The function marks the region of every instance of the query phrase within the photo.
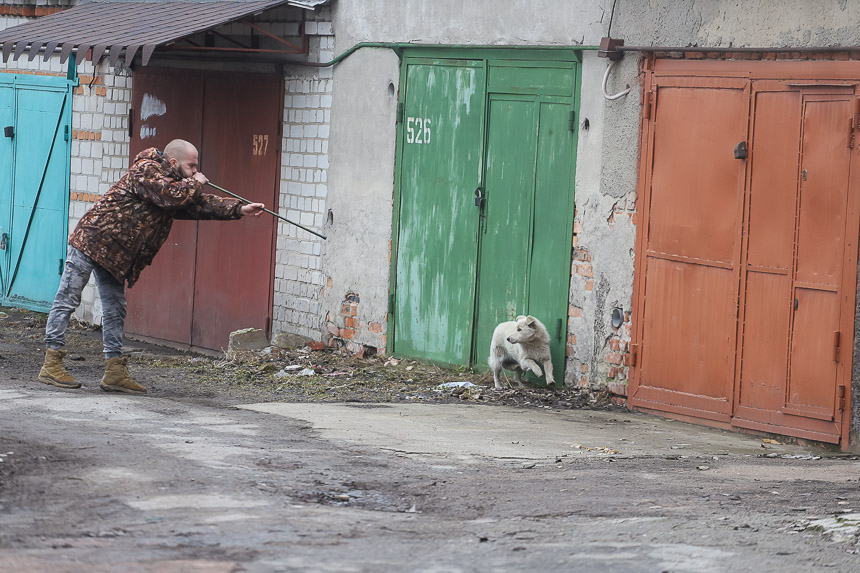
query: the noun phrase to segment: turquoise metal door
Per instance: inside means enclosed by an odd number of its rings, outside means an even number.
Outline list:
[[[471,355],[473,311],[477,261],[477,239],[480,208],[475,205],[475,192],[481,180],[485,71],[483,61],[455,60],[407,59],[405,65],[406,91],[402,117],[399,201],[399,218],[396,222],[397,254],[394,281],[394,325],[393,348],[394,353],[450,364],[468,364]]]
[[[4,135],[0,150],[0,180],[11,193],[2,195],[0,202],[0,297],[2,304],[38,310],[48,310],[56,292],[64,261],[67,242],[70,152],[71,84],[66,78],[46,77],[9,76],[0,78],[0,114]]]

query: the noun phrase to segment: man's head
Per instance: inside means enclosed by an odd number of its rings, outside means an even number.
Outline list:
[[[184,177],[191,177],[198,171],[198,151],[195,146],[188,142],[180,139],[176,139],[168,143],[163,152],[165,158],[169,161],[170,165]]]

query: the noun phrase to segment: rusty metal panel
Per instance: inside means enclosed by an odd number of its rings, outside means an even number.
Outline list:
[[[701,409],[708,401],[693,400],[694,396],[717,399],[718,403],[710,403],[709,407],[728,413],[728,399],[734,364],[734,298],[736,294],[733,270],[667,260],[656,257],[648,261],[646,279],[646,298],[643,340],[646,344],[641,361],[644,381],[663,390],[679,393],[675,398],[680,405],[694,405]]]
[[[750,146],[751,166],[748,259],[748,265],[772,272],[777,269],[788,271],[792,264],[795,228],[796,194],[798,175],[801,96],[797,91],[763,92],[756,94],[753,142]]]
[[[736,257],[740,162],[733,158],[732,151],[735,145],[744,139],[747,99],[739,89],[659,87],[657,95],[657,111],[649,231],[649,250],[693,259],[729,263]]]
[[[834,332],[838,330],[839,304],[837,293],[823,290],[797,288],[795,291],[796,309],[794,313],[794,327],[792,333],[790,374],[784,411],[797,415],[833,421],[834,415],[836,388],[836,363],[834,359]]]
[[[784,404],[786,388],[788,357],[788,344],[790,281],[788,274],[777,274],[762,272],[749,272],[746,283],[744,323],[743,358],[739,392],[739,406],[771,412],[779,412]],[[747,412],[746,417],[753,416],[758,419],[769,419],[769,414]]]
[[[125,330],[129,333],[191,345],[191,317],[194,287],[194,263],[197,244],[197,230],[196,221],[174,221],[170,235],[149,268],[145,269],[137,283],[127,292],[128,312]],[[176,138],[185,139],[199,146],[202,130],[202,119],[199,109],[203,93],[203,78],[201,74],[188,71],[139,70],[134,72],[131,109],[132,136],[130,146],[131,158],[144,149],[151,147],[164,148],[169,141]]]
[[[129,53],[133,54],[142,46],[144,67],[155,48],[280,5],[291,5],[311,9],[323,2],[278,0],[261,0],[248,2],[220,1],[206,2],[205,9],[195,2],[181,1],[169,1],[159,2],[156,10],[151,2],[94,2],[82,4],[48,16],[0,31],[0,47],[5,62],[14,49],[15,60],[29,47],[32,56],[45,44],[64,47],[62,62],[74,46],[83,54],[91,46],[97,46],[102,52],[106,49],[111,53],[111,61],[115,63],[117,51],[126,50],[126,59],[130,61]],[[78,63],[84,60],[79,56]]]
[[[726,421],[730,412],[735,359],[739,229],[745,164],[733,158],[732,149],[745,139],[749,99],[736,80],[708,79],[700,83],[688,78],[681,84],[657,87],[649,181],[645,199],[647,219],[640,232],[644,233],[645,260],[638,270],[644,275],[638,279],[640,355],[636,387],[630,404],[646,402],[668,404],[675,410]]]
[[[846,140],[850,115],[850,103],[847,98],[840,101],[811,101],[806,100],[804,107],[804,120],[797,262],[796,281],[803,283],[814,283],[836,287],[839,283],[843,251],[843,236],[847,198],[849,151]]]
[[[198,226],[198,242],[192,325],[192,345],[217,350],[228,346],[229,332],[244,328],[260,328],[268,333],[273,276],[275,219],[265,214],[259,217],[247,217],[237,221],[199,221]],[[279,138],[282,110],[282,88],[280,78],[257,75],[232,75],[207,76],[205,82],[203,108],[203,130],[200,169],[213,183],[237,193],[251,201],[264,203],[268,208],[277,207],[276,199],[280,152]],[[310,236],[299,230],[299,241]]]
[[[833,333],[839,331],[839,290],[844,253],[845,218],[847,210],[850,151],[846,139],[848,121],[851,113],[849,98],[833,101],[832,95],[804,98],[801,173],[797,249],[789,382],[785,412],[828,420],[834,419],[837,378]]]
[[[793,264],[800,148],[800,124],[801,94],[797,91],[762,91],[754,94],[755,108],[750,156],[751,168],[748,197],[749,207],[745,291],[742,295],[742,337],[741,350],[742,364],[738,394],[738,407],[754,409],[743,414],[758,420],[770,420],[772,412],[780,412],[785,398],[788,358],[789,311],[792,293],[790,271]],[[773,89],[785,89],[780,85]]]

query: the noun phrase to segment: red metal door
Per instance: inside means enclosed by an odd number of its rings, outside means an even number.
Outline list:
[[[194,266],[197,238],[196,221],[174,221],[170,235],[149,268],[145,269],[137,283],[127,292],[128,306],[126,329],[129,333],[191,345],[191,323],[194,287]],[[163,149],[170,140],[180,138],[195,143],[200,141],[202,129],[202,115],[198,112],[203,92],[203,75],[185,71],[181,73],[143,69],[135,71],[131,109],[131,130],[130,158],[149,146]]]
[[[230,332],[243,328],[258,328],[270,333],[270,299],[272,291],[275,220],[270,214],[257,217],[247,217],[237,222],[199,221],[192,334],[192,345],[212,349],[226,348]],[[280,153],[279,138],[283,100],[280,80],[272,77],[231,75],[206,78],[204,99],[201,171],[213,182],[254,202],[262,202],[270,209],[277,206],[276,197]]]
[[[845,236],[849,210],[849,182],[851,151],[848,140],[852,87],[794,88],[778,82],[760,82],[755,91],[755,110],[750,187],[745,296],[743,319],[742,364],[734,425],[776,431],[836,443],[841,435],[841,414],[837,394],[839,384],[840,304],[846,253]]]
[[[129,307],[126,332],[190,346],[218,350],[226,347],[232,330],[249,327],[262,328],[269,334],[273,268],[275,221],[270,215],[236,221],[175,221],[170,236],[150,267],[144,271],[139,282],[128,291]],[[131,157],[144,148],[155,146],[161,149],[173,138],[184,138],[199,147],[201,171],[216,184],[272,208],[276,206],[280,146],[279,131],[283,106],[281,80],[272,76],[150,69],[134,72]]]
[[[745,80],[725,78],[665,78],[651,87],[656,100],[645,162],[650,162],[640,223],[637,277],[638,302],[637,347],[638,364],[631,382],[631,405],[725,421],[730,419],[735,359],[738,270],[745,162],[733,158],[733,147],[746,139],[748,104]]]

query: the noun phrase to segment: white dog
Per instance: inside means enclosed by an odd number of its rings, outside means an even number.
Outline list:
[[[493,373],[496,390],[502,388],[499,376],[502,369],[513,370],[515,382],[522,388],[522,371],[530,370],[537,376],[541,376],[542,372],[539,364],[543,366],[547,385],[554,385],[550,352],[549,335],[544,325],[535,316],[520,316],[514,321],[500,323],[495,329],[493,334],[488,362]]]

